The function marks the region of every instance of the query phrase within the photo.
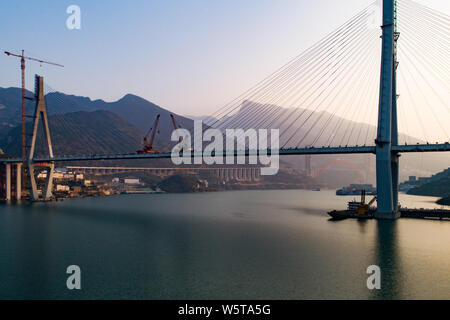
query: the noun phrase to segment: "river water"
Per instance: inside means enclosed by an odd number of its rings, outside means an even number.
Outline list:
[[[411,299],[450,298],[450,222],[404,219],[396,221],[329,221],[326,211],[332,209],[343,209],[351,198],[334,196],[334,191],[276,190],[186,194],[125,195],[18,206],[0,205],[0,298],[47,299],[282,299]],[[69,265],[78,265],[81,269],[81,290],[68,290],[66,286],[66,270]],[[402,206],[413,207],[435,207],[435,198],[400,195]],[[368,290],[366,283],[367,277],[366,268],[371,265],[379,265],[381,272],[381,290]]]

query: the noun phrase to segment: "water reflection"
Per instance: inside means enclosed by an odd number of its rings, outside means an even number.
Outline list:
[[[366,219],[358,219],[358,229],[360,234],[363,235],[367,232],[367,230],[368,220]]]
[[[315,192],[295,190],[273,190],[194,194],[137,195],[73,200],[64,202],[26,206],[0,206],[0,298],[121,299],[351,299],[447,298],[450,291],[449,277],[450,225],[446,222],[401,219],[397,221],[356,220],[352,219],[327,222],[330,208],[341,209],[347,199],[337,198],[333,192]],[[76,292],[66,290],[66,267],[71,264],[78,264],[83,271],[83,290]],[[382,290],[368,290],[366,268],[370,265],[379,265],[382,273]]]
[[[376,242],[374,256],[375,264],[379,266],[381,270],[381,290],[371,290],[372,295],[371,298],[378,299],[400,299],[402,290],[402,270],[400,258],[400,249],[398,239],[398,221],[382,220],[378,220],[376,223]]]

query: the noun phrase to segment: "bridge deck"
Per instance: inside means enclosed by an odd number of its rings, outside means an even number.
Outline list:
[[[311,148],[279,149],[281,150],[268,150],[269,155],[272,153],[282,155],[315,155],[338,154],[375,154],[376,149],[375,146],[356,146],[352,147],[333,147]],[[38,158],[32,160],[35,162],[52,162],[86,161],[107,160],[148,159],[166,159],[171,158],[171,153],[139,154],[131,154],[101,155],[60,156],[52,158]],[[443,144],[429,144],[403,145],[393,146],[392,150],[396,152],[403,153],[426,152],[441,152],[450,151],[450,145],[448,142]],[[225,151],[215,154],[218,156],[223,156],[230,155],[234,156],[243,155],[247,156],[251,155],[266,154],[266,150],[245,150],[241,151],[235,151],[229,152]],[[18,163],[23,161],[18,158],[6,158],[0,160],[3,163]],[[190,157],[203,157],[203,152],[193,152]]]

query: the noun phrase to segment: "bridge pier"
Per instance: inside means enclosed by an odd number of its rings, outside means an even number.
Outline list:
[[[22,186],[21,188],[22,182],[21,177],[22,167],[22,163],[6,163],[1,165],[0,170],[0,199],[7,201],[12,201],[14,197],[14,200],[21,201]]]
[[[11,191],[12,187],[11,174],[11,163],[10,165],[9,163],[5,165],[5,200],[7,201],[11,201],[11,196],[12,192]]]
[[[395,165],[398,168],[398,163],[396,159],[398,157],[392,157],[390,149],[390,144],[385,144],[377,147],[376,155],[377,185],[377,210],[374,216],[378,219],[396,219],[400,217],[400,214],[398,210],[398,192],[397,188],[398,178],[398,169],[394,171]]]
[[[22,163],[17,163],[16,166],[16,200],[19,201],[21,200],[22,188],[22,174],[21,176],[22,170]]]

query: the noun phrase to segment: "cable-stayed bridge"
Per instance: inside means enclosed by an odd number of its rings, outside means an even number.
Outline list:
[[[253,129],[278,129],[280,137],[279,148],[266,150],[250,149],[216,152],[217,155],[251,155],[269,152],[281,155],[344,154],[376,154],[377,169],[378,218],[398,218],[398,183],[399,157],[400,153],[450,151],[448,125],[450,118],[449,96],[450,88],[449,69],[450,20],[449,16],[409,0],[383,0],[381,29],[374,15],[379,8],[376,3],[370,5],[311,47],[241,95],[218,110],[204,121],[207,128],[216,128],[222,131],[230,128]],[[46,112],[43,79],[38,77],[35,90],[36,106],[35,124],[27,164],[33,198],[38,199],[33,172],[35,163],[48,163],[52,171],[55,162],[107,160],[171,158],[171,153],[136,154],[133,150],[119,154],[87,155],[67,155],[53,154]],[[43,117],[49,156],[34,156],[37,124],[39,116]],[[14,163],[20,166],[22,159],[4,159],[3,163],[10,167]],[[50,197],[52,181],[50,173],[44,197]],[[202,157],[204,153],[193,151],[191,157]]]

